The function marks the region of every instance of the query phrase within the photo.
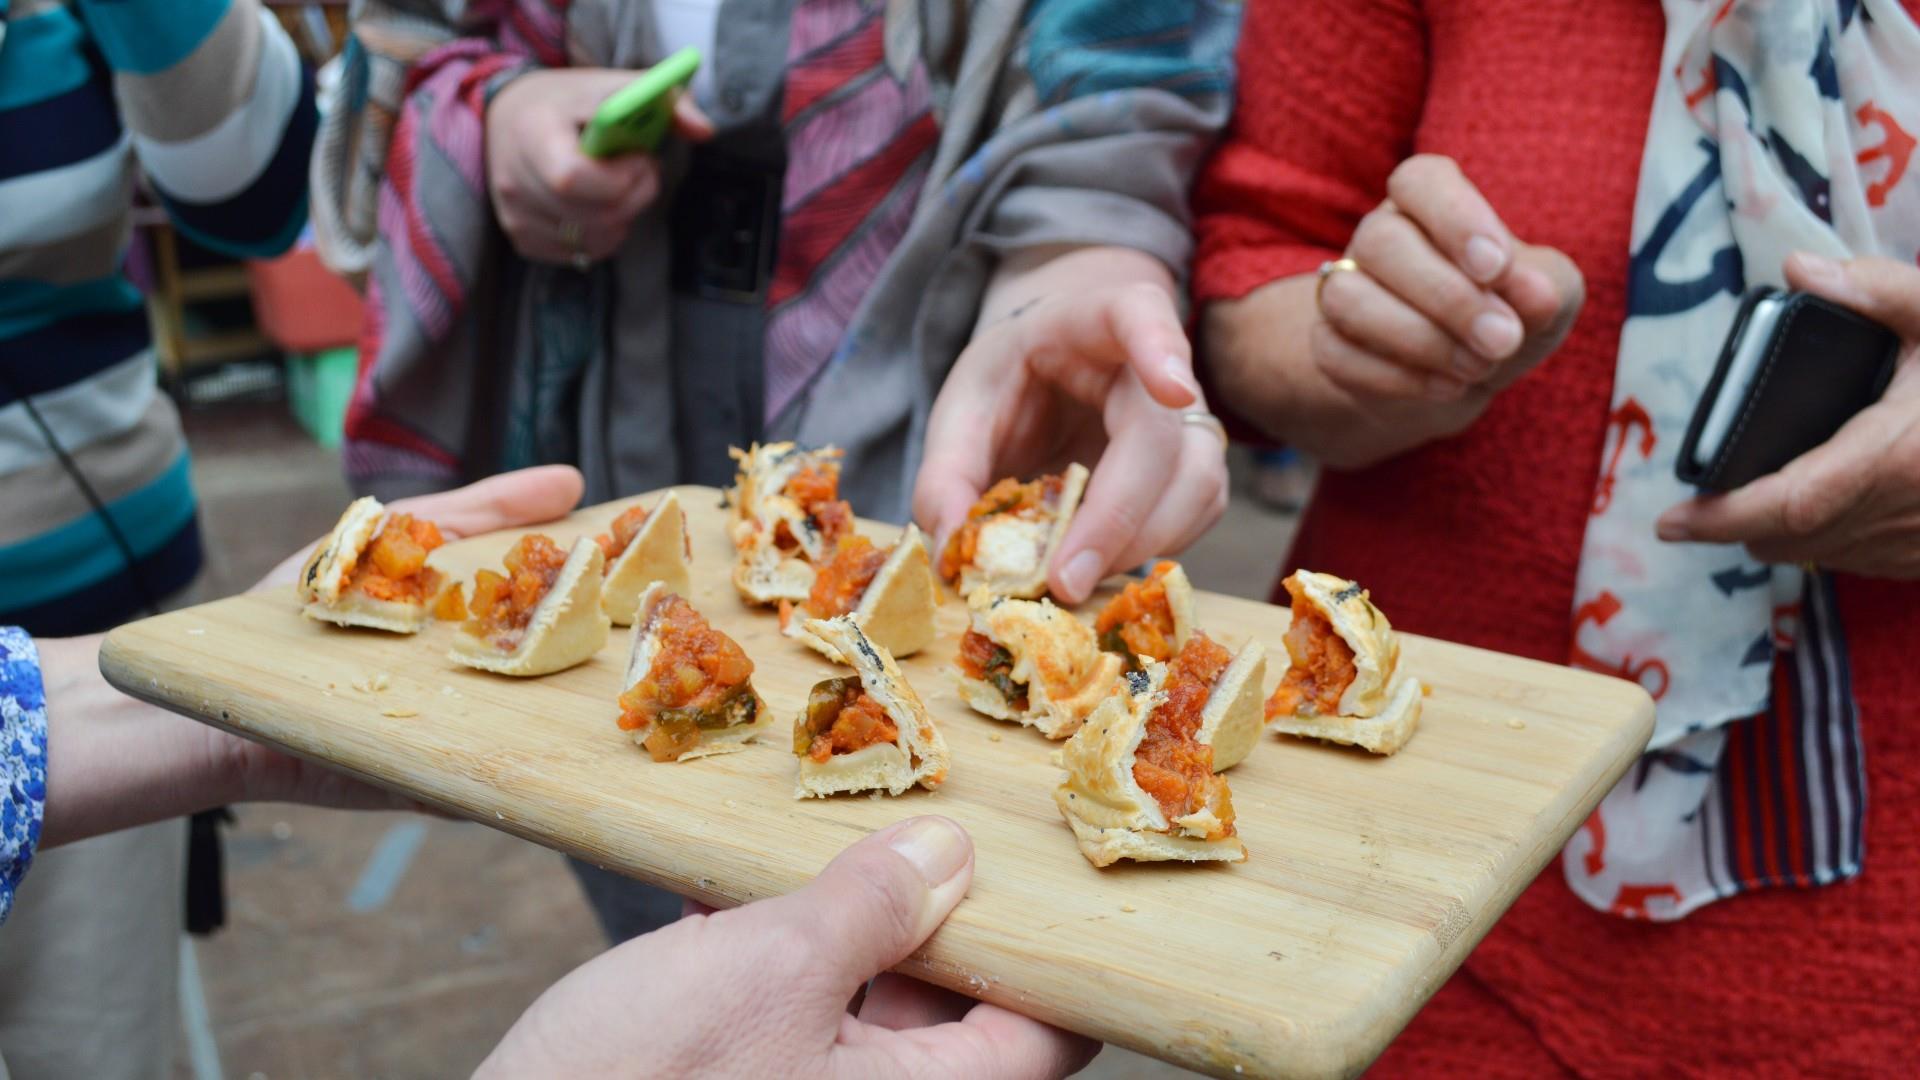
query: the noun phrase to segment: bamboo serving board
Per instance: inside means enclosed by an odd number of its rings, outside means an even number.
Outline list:
[[[901,664],[952,746],[951,775],[938,792],[797,802],[786,727],[815,681],[846,672],[778,634],[775,616],[737,599],[718,490],[679,488],[694,547],[694,605],[743,645],[756,664],[755,685],[782,722],[765,746],[682,764],[655,764],[614,725],[630,631],[619,628],[591,663],[542,679],[520,680],[470,671],[445,658],[453,628],[442,623],[412,638],[335,628],[298,617],[290,588],[241,596],[124,626],[109,636],[100,656],[104,674],[125,692],[589,861],[721,906],[794,890],[854,839],[909,815],[943,813],[974,836],[978,864],[969,897],[901,971],[1110,1042],[1217,1075],[1352,1075],[1370,1064],[1542,868],[1647,742],[1653,706],[1639,687],[1614,679],[1417,637],[1404,638],[1403,662],[1431,688],[1417,737],[1392,759],[1269,736],[1229,776],[1247,863],[1088,865],[1051,800],[1061,774],[1037,732],[975,715],[958,700],[950,671],[967,612],[946,594],[936,644]],[[1285,609],[1204,593],[1196,598],[1200,625],[1232,648],[1255,636],[1268,646],[1267,692],[1284,672]],[[497,562],[517,530],[449,544],[434,563],[462,580]],[[584,510],[541,529],[561,541],[600,531],[630,500]],[[863,522],[877,540],[895,530]]]

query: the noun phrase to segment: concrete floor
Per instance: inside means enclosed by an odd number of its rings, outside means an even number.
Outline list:
[[[477,825],[390,814],[347,814],[294,806],[258,805],[242,808],[226,836],[230,920],[224,932],[184,944],[183,1031],[173,1071],[176,1078],[421,1078],[466,1075],[541,989],[605,946],[576,884],[556,853]],[[316,447],[277,404],[215,405],[188,413],[187,427],[210,552],[210,570],[194,592],[208,598],[245,589],[285,555],[328,529],[347,498],[336,455]],[[1264,597],[1293,528],[1293,516],[1265,510],[1246,494],[1246,462],[1236,460],[1236,494],[1222,524],[1182,558],[1197,587]],[[1109,1047],[1084,1075],[1113,1080],[1187,1075],[1155,1061]]]

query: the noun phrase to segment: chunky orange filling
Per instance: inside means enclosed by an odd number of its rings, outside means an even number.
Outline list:
[[[830,560],[818,570],[806,605],[809,616],[825,619],[845,614],[854,609],[875,577],[890,555],[890,549],[877,548],[869,539],[858,534],[850,534],[839,537]]]
[[[456,582],[442,592],[435,602],[433,612],[435,619],[442,621],[463,621],[470,617],[463,593],[463,584]]]
[[[608,562],[618,557],[631,545],[651,513],[644,506],[636,505],[622,512],[611,524],[608,533],[596,536],[595,541],[602,549]]]
[[[1165,578],[1175,567],[1174,563],[1162,560],[1146,579],[1130,583],[1110,601],[1097,618],[1095,626],[1102,649],[1129,657],[1144,656],[1164,663],[1173,657],[1174,650],[1175,623],[1165,587]]]
[[[839,499],[837,492],[839,473],[837,466],[820,466],[809,464],[796,471],[785,485],[784,492],[798,504],[824,542],[830,546],[852,531],[853,516],[850,504]],[[800,546],[784,520],[776,524],[774,538],[776,547],[785,552]]]
[[[1354,654],[1319,608],[1307,599],[1301,586],[1290,575],[1283,583],[1293,600],[1291,624],[1283,640],[1292,664],[1264,707],[1268,720],[1284,715],[1338,715],[1340,699],[1356,677]]]
[[[702,727],[726,727],[725,708],[749,681],[755,668],[738,643],[711,625],[681,597],[669,596],[655,609],[645,632],[654,634],[657,647],[647,674],[619,697],[619,727],[626,731],[650,730],[643,744],[656,761],[676,760],[699,743]]]
[[[899,735],[898,729],[881,704],[865,691],[858,677],[842,677],[821,682],[811,690],[805,713],[796,720],[793,749],[796,755],[803,755],[818,764],[824,764],[834,755],[852,753],[880,743],[897,743]]]
[[[352,566],[348,568],[345,586],[355,589],[376,600],[421,604],[438,591],[441,579],[439,572],[426,567],[428,554],[443,544],[443,538],[434,522],[412,518],[410,514],[400,513],[390,517]]]
[[[565,564],[567,556],[550,538],[540,534],[529,534],[516,543],[503,559],[506,576],[485,568],[477,572],[469,608],[470,616],[464,630],[488,641],[504,652],[515,648],[530,622],[535,609],[551,588]]]
[[[939,573],[944,580],[955,581],[963,568],[972,564],[976,555],[979,532],[986,518],[1004,514],[1033,519],[1047,515],[1058,503],[1065,482],[1060,475],[1046,475],[1032,481],[1023,482],[1011,477],[1001,479],[979,498],[971,509],[965,522],[952,534],[940,558]]]
[[[1234,834],[1233,814],[1227,782],[1214,774],[1212,748],[1196,741],[1203,713],[1215,683],[1232,659],[1227,650],[1201,633],[1195,633],[1169,663],[1163,688],[1168,698],[1149,715],[1144,735],[1135,755],[1133,774],[1136,783],[1156,800],[1169,822],[1210,808],[1223,826],[1211,839]]]

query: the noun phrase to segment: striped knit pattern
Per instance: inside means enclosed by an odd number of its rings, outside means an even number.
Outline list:
[[[784,180],[781,234],[768,303],[765,417],[771,422],[793,403],[833,356],[857,310],[910,223],[939,132],[931,110],[927,73],[918,59],[904,78],[887,68],[884,55],[885,5],[857,0],[801,0],[792,17],[783,109],[789,164]]]
[[[314,123],[311,83],[289,38],[252,0],[0,0],[0,365],[0,556],[0,620],[41,633],[66,633],[110,624],[190,581],[201,560],[184,440],[172,405],[158,392],[141,297],[121,271],[136,169],[142,171],[180,231],[208,246],[238,255],[264,255],[287,248],[305,220],[305,176]],[[78,463],[142,565],[134,573],[54,451],[24,399]]]

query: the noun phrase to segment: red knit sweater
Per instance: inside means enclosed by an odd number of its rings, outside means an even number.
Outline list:
[[[1358,218],[1382,199],[1392,167],[1415,151],[1454,157],[1520,238],[1564,250],[1584,271],[1589,296],[1576,327],[1557,354],[1501,396],[1469,431],[1366,470],[1326,475],[1288,563],[1358,578],[1404,629],[1558,663],[1567,660],[1576,569],[1602,447],[1625,298],[1632,207],[1665,23],[1657,0],[1291,0],[1249,4],[1240,47],[1240,102],[1232,129],[1198,186],[1198,300],[1235,298],[1268,281],[1309,271],[1344,247]],[[1542,1075],[1568,1069],[1587,1075],[1630,1076],[1676,1070],[1764,1072],[1905,1071],[1920,1040],[1920,665],[1907,655],[1920,639],[1920,588],[1845,580],[1840,588],[1868,754],[1867,865],[1857,882],[1814,891],[1751,894],[1712,905],[1674,926],[1629,922],[1593,912],[1567,891],[1557,865],[1544,873],[1382,1061],[1380,1074]]]

